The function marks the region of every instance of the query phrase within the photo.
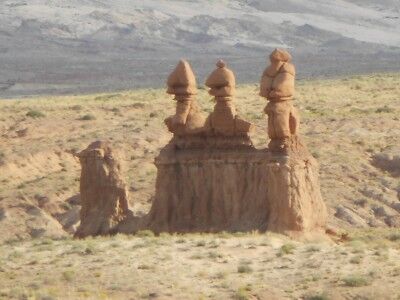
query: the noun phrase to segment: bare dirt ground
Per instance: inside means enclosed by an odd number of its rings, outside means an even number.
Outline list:
[[[146,89],[109,94],[60,97],[45,97],[29,100],[0,100],[0,233],[0,298],[75,299],[81,297],[127,299],[156,297],[175,299],[203,298],[222,299],[260,299],[271,291],[281,298],[295,299],[314,296],[327,297],[309,299],[399,299],[399,228],[399,175],[391,169],[378,168],[374,157],[387,153],[398,153],[400,138],[399,104],[400,98],[400,74],[378,74],[332,80],[298,81],[296,105],[300,110],[302,118],[301,129],[310,150],[319,161],[322,193],[329,208],[331,226],[350,233],[351,241],[338,245],[314,240],[318,250],[309,250],[310,244],[290,241],[281,236],[249,235],[241,236],[225,235],[146,237],[120,237],[73,242],[68,235],[76,226],[79,207],[79,163],[72,155],[96,139],[110,139],[119,151],[124,164],[124,175],[130,190],[130,201],[135,213],[142,214],[148,210],[153,196],[156,171],[152,160],[171,137],[163,123],[163,119],[174,112],[174,103],[164,90]],[[265,148],[267,144],[265,117],[262,112],[265,102],[258,97],[258,84],[239,86],[236,101],[240,115],[256,124],[257,130],[252,138],[256,147]],[[202,88],[198,97],[199,103],[206,112],[212,111],[213,102]],[[395,156],[388,155],[389,164],[397,170]],[[47,237],[64,238],[58,241],[44,239]]]
[[[41,239],[0,245],[1,262],[0,271],[0,299],[236,299],[240,300],[251,299],[277,300],[284,299],[375,299],[400,299],[400,234],[393,231],[374,230],[354,233],[352,240],[338,245],[316,240],[305,244],[288,240],[284,236],[252,234],[186,235],[171,235],[165,234],[155,238],[148,232],[141,232],[136,236],[120,236],[80,240],[57,240]]]

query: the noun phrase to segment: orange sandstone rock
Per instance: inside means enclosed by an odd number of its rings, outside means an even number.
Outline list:
[[[181,60],[175,69],[168,78],[167,83],[168,86],[167,93],[175,95],[174,99],[177,101],[176,112],[174,116],[171,116],[165,119],[165,123],[170,131],[171,132],[178,136],[183,136],[197,134],[201,132],[205,122],[205,118],[202,114],[200,109],[194,96],[197,92],[196,82],[194,74],[188,62],[183,60]]]
[[[230,231],[274,231],[296,237],[315,232],[324,234],[327,216],[326,208],[320,193],[318,177],[318,164],[312,157],[294,158],[248,147],[243,149],[226,149],[217,151],[213,149],[183,150],[177,151],[170,148],[164,148],[156,159],[157,174],[155,198],[148,216],[148,227],[156,232],[207,232]]]
[[[289,138],[292,136],[297,135],[299,124],[299,117],[298,113],[296,109],[291,102],[287,101],[283,101],[279,102],[269,102],[263,111],[268,115],[268,134],[271,139],[282,139]]]
[[[234,96],[235,92],[235,78],[234,74],[231,70],[227,68],[225,62],[220,59],[216,64],[217,68],[210,74],[205,83],[210,89],[209,94],[216,97],[227,97]]]
[[[269,102],[265,110],[268,115],[268,133],[271,139],[268,151],[254,148],[248,135],[254,126],[239,117],[234,106],[235,80],[233,73],[221,60],[206,82],[216,102],[214,110],[207,119],[204,128],[193,120],[198,115],[194,105],[195,79],[188,63],[181,61],[168,80],[168,93],[174,94],[178,104],[176,114],[166,120],[169,130],[175,134],[170,143],[163,148],[155,160],[157,174],[155,195],[149,214],[141,218],[131,215],[125,218],[128,213],[125,190],[119,176],[118,167],[107,158],[111,153],[107,145],[99,144],[92,145],[80,155],[82,166],[82,178],[81,187],[83,206],[81,215],[82,221],[78,236],[111,232],[110,228],[126,233],[133,233],[143,229],[150,229],[156,232],[194,232],[249,231],[255,230],[280,232],[294,237],[309,236],[315,233],[325,234],[327,211],[321,196],[318,178],[318,164],[302,144],[298,135],[299,117],[291,102],[293,91],[284,87],[294,86],[294,67],[290,68],[290,56],[286,51],[275,50],[271,56],[271,67],[265,71],[267,75],[260,92]]]
[[[271,139],[269,151],[255,149],[248,135],[254,125],[238,117],[234,103],[235,79],[233,72],[227,68],[224,62],[218,61],[216,70],[211,73],[206,82],[216,102],[214,110],[206,120],[204,142],[193,148],[164,147],[155,161],[157,168],[156,193],[151,209],[146,221],[147,227],[157,232],[197,232],[269,230],[297,237],[304,234],[318,232],[324,235],[327,216],[326,208],[320,193],[318,178],[318,163],[304,149],[297,135],[299,122],[298,115],[290,100],[292,92],[289,98],[268,98],[269,102],[265,110],[269,117],[268,133]],[[274,66],[265,72],[271,76],[270,94],[279,95],[284,89],[278,87],[286,85],[285,77],[288,73],[294,79],[294,67],[290,74],[289,53],[276,50],[271,56]]]
[[[270,56],[271,64],[265,70],[263,74],[261,79],[260,90],[260,95],[266,98],[271,101],[281,101],[292,100],[294,95],[295,67],[290,63],[291,57],[289,53],[284,50],[278,49],[275,49]]]
[[[167,80],[167,87],[168,85],[167,93],[175,95],[193,95],[197,94],[197,89],[195,76],[193,72],[189,63],[184,60],[180,60],[177,66],[169,76]]]
[[[271,140],[268,147],[272,151],[284,152],[285,153],[292,152],[296,153],[300,151],[307,151],[305,147],[298,136],[299,121],[299,115],[292,103],[294,93],[295,71],[295,67],[290,63],[291,59],[291,55],[285,50],[277,49],[271,53],[270,58],[271,64],[265,70],[262,76],[260,86],[260,95],[268,99],[268,103],[264,110],[268,117],[268,135]]]
[[[213,111],[209,116],[206,122],[206,131],[210,134],[218,136],[248,136],[249,133],[254,130],[254,124],[244,120],[238,115],[233,101],[235,92],[235,77],[232,71],[226,67],[226,65],[221,59],[216,63],[217,68],[210,75],[207,79],[205,84],[210,88],[209,94],[214,96],[216,103]]]
[[[80,216],[81,222],[74,236],[80,238],[90,236],[112,234],[120,222],[124,220],[130,213],[128,206],[128,195],[126,187],[121,177],[120,170],[120,165],[115,156],[109,143],[98,141],[91,144],[84,150],[78,154],[82,169],[81,171],[80,186],[81,207]]]

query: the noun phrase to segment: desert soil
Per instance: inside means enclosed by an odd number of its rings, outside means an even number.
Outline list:
[[[240,300],[253,299],[273,300],[290,299],[336,299],[400,299],[400,234],[392,231],[376,230],[353,233],[351,241],[339,244],[315,240],[307,243],[291,241],[282,236],[251,233],[247,234],[189,235],[172,235],[164,234],[159,237],[153,237],[150,232],[141,232],[136,236],[118,236],[81,240],[60,240],[40,239],[22,242],[12,242],[0,245],[1,262],[0,269],[0,299],[236,299]]]
[[[6,299],[32,296],[71,299],[82,297],[122,299],[148,297],[187,299],[192,297],[220,299],[236,297],[242,299],[261,298],[272,290],[278,297],[292,299],[309,296],[343,297],[349,299],[399,299],[399,238],[398,219],[400,182],[397,172],[376,167],[375,156],[384,153],[397,153],[400,140],[399,102],[400,98],[400,74],[377,74],[331,80],[298,81],[295,103],[301,113],[301,131],[311,152],[319,161],[322,194],[329,208],[329,226],[350,233],[350,240],[340,245],[319,241],[304,243],[289,241],[280,236],[255,234],[242,236],[222,235],[165,236],[160,238],[141,236],[92,239],[85,241],[72,241],[69,236],[76,226],[79,207],[79,163],[73,155],[96,139],[109,139],[119,151],[124,167],[124,177],[129,186],[131,206],[137,215],[146,213],[152,200],[156,170],[153,164],[154,158],[171,137],[163,124],[163,119],[174,112],[174,103],[164,90],[146,89],[109,94],[60,97],[44,97],[28,100],[0,100],[0,257],[0,296]],[[256,148],[265,148],[267,144],[265,116],[261,113],[266,102],[258,97],[258,84],[239,86],[236,101],[240,115],[256,124],[256,131],[252,137]],[[206,112],[210,112],[213,105],[205,90],[201,89],[198,97],[199,103]],[[251,267],[242,272],[238,268],[242,263]],[[308,249],[315,243],[318,250]]]

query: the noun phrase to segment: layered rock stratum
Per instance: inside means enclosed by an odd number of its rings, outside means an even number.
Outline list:
[[[162,151],[155,161],[158,170],[155,197],[149,216],[149,227],[156,232],[199,232],[270,230],[276,232],[291,234],[313,231],[324,231],[327,215],[326,208],[320,193],[317,162],[311,157],[291,159],[283,155],[275,155],[265,150],[257,150],[251,147],[244,149],[215,150],[211,149],[179,150],[168,147]]]

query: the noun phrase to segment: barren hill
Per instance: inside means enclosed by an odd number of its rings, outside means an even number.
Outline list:
[[[394,0],[376,1],[285,0],[281,1],[264,0],[208,1],[162,1],[154,0],[138,1],[118,0],[112,1],[98,0],[72,1],[50,0],[9,0],[0,2],[0,97],[37,94],[94,92],[140,87],[161,86],[169,71],[179,57],[189,58],[201,79],[214,67],[212,61],[221,57],[227,60],[237,73],[240,82],[255,82],[265,64],[266,55],[274,47],[291,48],[301,77],[330,76],[400,69],[400,3]]]

